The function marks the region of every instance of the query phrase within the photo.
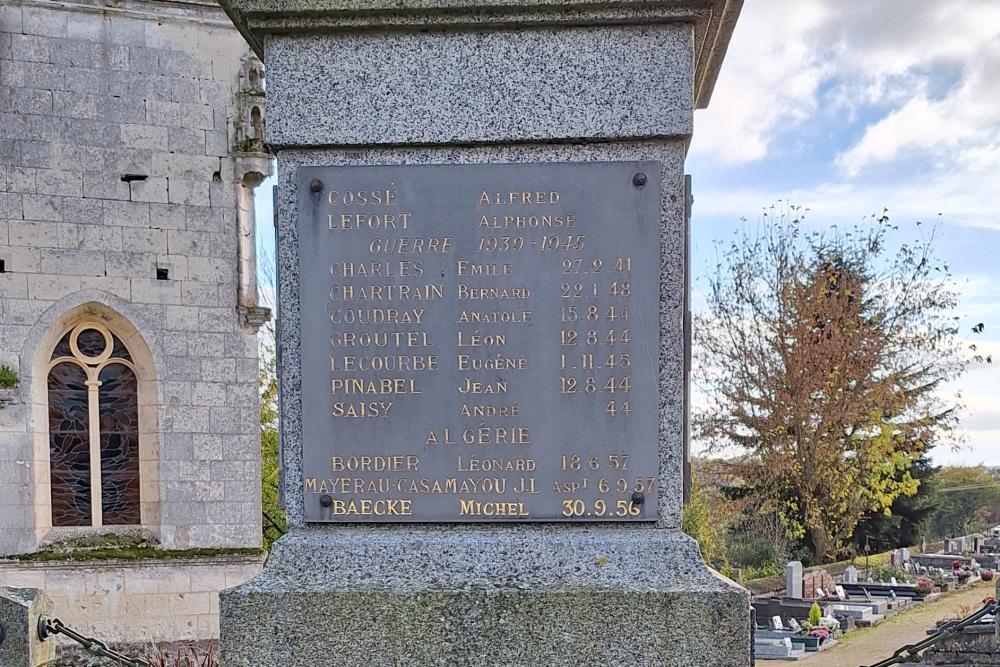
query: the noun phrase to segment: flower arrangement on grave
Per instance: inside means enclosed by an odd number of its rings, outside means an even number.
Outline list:
[[[928,595],[933,591],[934,585],[934,581],[927,577],[918,577],[916,583],[916,593],[920,595]]]
[[[821,627],[816,627],[809,631],[809,635],[818,638],[821,644],[829,640],[832,636],[832,630],[826,627],[820,626]]]

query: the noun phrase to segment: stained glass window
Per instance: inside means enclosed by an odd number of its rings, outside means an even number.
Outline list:
[[[138,383],[128,350],[119,338],[99,324],[82,324],[69,331],[54,348],[48,379],[52,526],[135,525],[140,523]]]
[[[50,449],[50,466],[52,498],[52,521],[54,526],[91,526],[91,496],[88,391],[86,384],[86,372],[77,364],[70,362],[62,362],[53,367],[48,377]]]

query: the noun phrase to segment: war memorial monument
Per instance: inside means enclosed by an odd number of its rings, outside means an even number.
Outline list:
[[[741,4],[738,0],[548,0],[223,0],[221,4],[268,68],[268,142],[278,159],[278,290],[283,470],[290,533],[277,543],[262,574],[220,597],[222,664],[226,667],[257,665],[709,666],[742,667],[751,664],[749,594],[705,567],[695,542],[680,530],[685,458],[688,206],[684,169],[694,110],[707,104]]]

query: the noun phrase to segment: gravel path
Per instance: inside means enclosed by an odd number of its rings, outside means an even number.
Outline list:
[[[838,645],[797,663],[805,667],[855,667],[872,664],[892,655],[901,646],[914,643],[926,637],[926,632],[939,620],[957,616],[964,607],[980,608],[984,598],[992,594],[994,585],[981,583],[968,589],[944,596],[933,602],[924,604],[897,614],[873,628],[856,630],[840,640]],[[756,661],[757,667],[773,667],[792,663],[770,660]]]

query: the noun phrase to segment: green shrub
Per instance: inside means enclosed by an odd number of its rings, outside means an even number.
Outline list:
[[[874,581],[879,582],[890,582],[893,577],[900,583],[906,583],[912,581],[911,575],[903,568],[889,564],[885,564],[874,568],[873,567],[871,576]]]
[[[0,365],[0,387],[9,388],[16,387],[19,383],[19,375],[12,369],[5,365]]]
[[[760,569],[770,566],[777,566],[780,572],[784,560],[783,555],[779,553],[773,542],[765,539],[744,538],[734,537],[730,543],[728,551],[729,560],[734,566],[746,569]]]
[[[814,602],[810,608],[808,616],[808,621],[812,627],[817,627],[820,623],[822,616],[822,612],[818,602]]]

